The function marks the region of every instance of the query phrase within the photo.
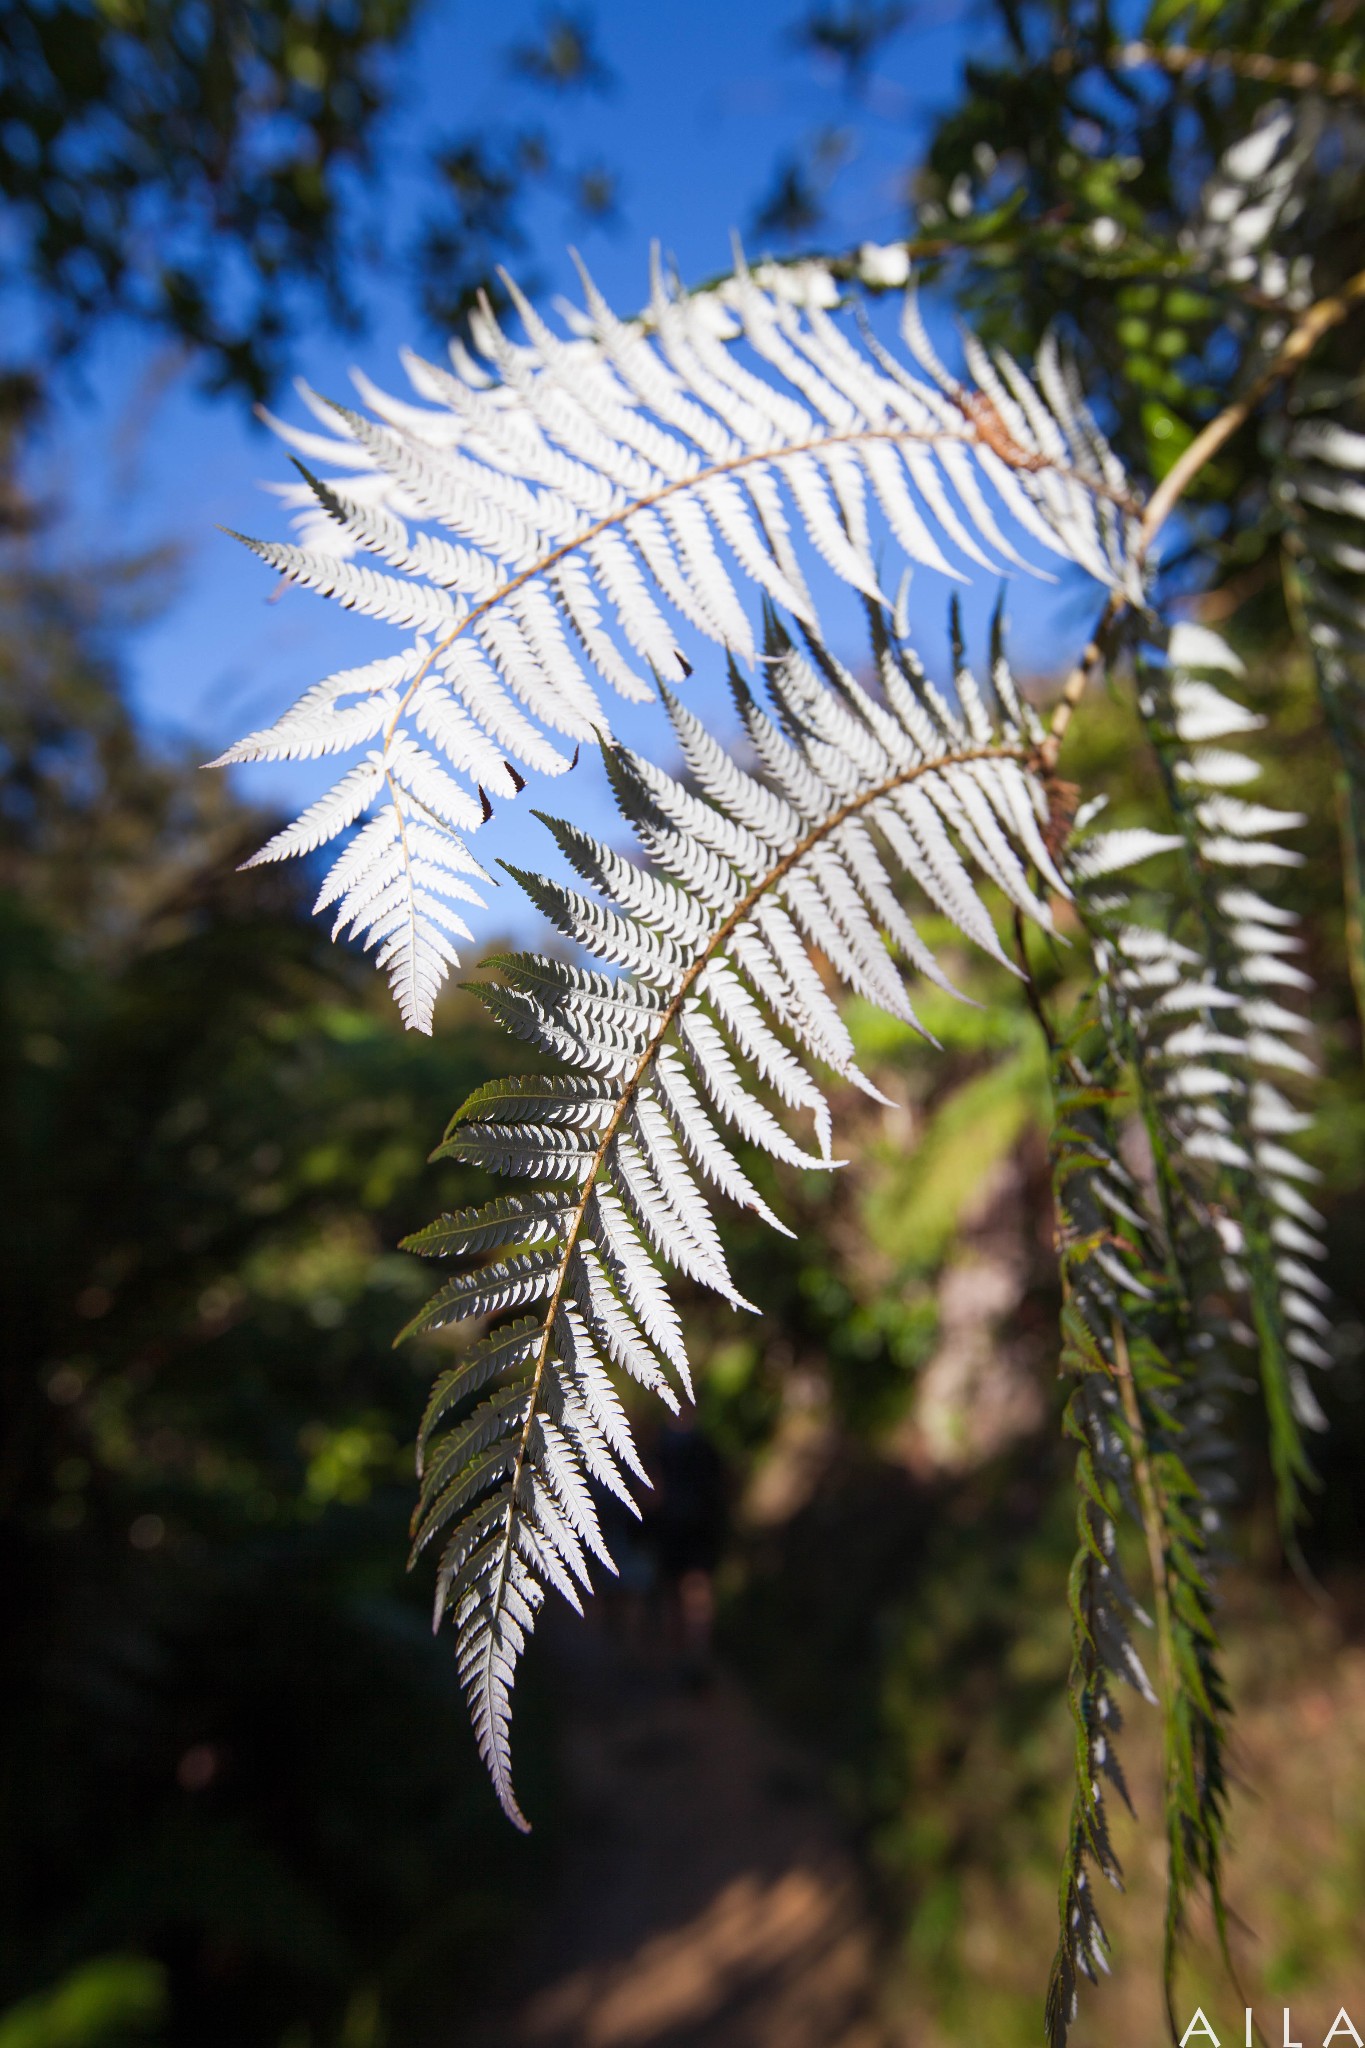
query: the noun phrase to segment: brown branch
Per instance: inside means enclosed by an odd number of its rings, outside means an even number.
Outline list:
[[[1327,69],[1310,61],[1282,58],[1261,52],[1196,49],[1181,45],[1164,46],[1136,40],[1097,53],[1093,58],[1073,51],[1057,51],[1051,59],[1051,68],[1061,76],[1082,69],[1092,61],[1102,68],[1125,69],[1157,68],[1176,78],[1196,78],[1209,73],[1228,75],[1254,82],[1319,93],[1332,98],[1365,97],[1365,79],[1351,71]]]
[[[1304,362],[1328,332],[1343,321],[1355,305],[1365,298],[1365,269],[1355,274],[1337,292],[1315,303],[1302,317],[1274,357],[1246,391],[1213,420],[1195,438],[1168,471],[1152,497],[1143,518],[1138,547],[1139,560],[1145,559],[1157,534],[1195,476],[1245,424],[1262,400]]]
[[[1127,602],[1118,592],[1111,592],[1090,639],[1078,660],[1068,675],[1053,713],[1048,732],[1038,751],[1037,764],[1044,776],[1050,776],[1055,769],[1063,740],[1076,709],[1090,683],[1102,670],[1112,629],[1127,607]]]
[[[1134,567],[1141,572],[1162,529],[1194,479],[1247,422],[1266,397],[1299,368],[1326,334],[1342,322],[1356,305],[1365,300],[1365,273],[1362,269],[1334,293],[1317,302],[1306,311],[1271,360],[1246,389],[1196,435],[1159,484],[1145,510],[1133,556]],[[1115,627],[1129,608],[1128,600],[1112,591],[1084,651],[1067,678],[1054,711],[1048,734],[1037,752],[1037,765],[1044,774],[1052,773],[1073,714],[1091,680],[1102,668]]]

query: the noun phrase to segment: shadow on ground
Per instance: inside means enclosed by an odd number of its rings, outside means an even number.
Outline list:
[[[886,2037],[877,2021],[874,1929],[855,1863],[809,1765],[763,1722],[737,1682],[721,1669],[691,1680],[652,1644],[626,1641],[619,1627],[595,1621],[556,1628],[552,1652],[564,1730],[565,1846],[554,1908],[542,1917],[509,1999],[475,2025],[469,2048],[714,2048],[882,2048]]]

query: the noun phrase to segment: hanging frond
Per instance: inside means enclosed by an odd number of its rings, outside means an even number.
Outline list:
[[[1289,558],[1291,603],[1301,612],[1305,638],[1313,660],[1326,722],[1338,755],[1338,793],[1348,925],[1348,954],[1358,1011],[1365,1021],[1365,444],[1357,388],[1339,379],[1317,378],[1298,391],[1276,478],[1276,495],[1285,519],[1285,539]]]
[[[627,1373],[672,1405],[692,1391],[685,1337],[665,1276],[673,1270],[740,1307],[705,1183],[781,1228],[730,1147],[735,1136],[780,1160],[818,1169],[833,1165],[823,1072],[871,1093],[828,980],[916,1024],[905,970],[945,979],[899,898],[904,879],[962,934],[1003,959],[981,886],[987,883],[1046,928],[1050,911],[1029,883],[1030,862],[1062,889],[1042,835],[1043,793],[1025,764],[1033,741],[1003,661],[996,663],[996,716],[964,671],[953,712],[874,616],[881,693],[874,698],[812,641],[808,658],[770,625],[765,703],[732,671],[736,705],[762,774],[749,773],[667,692],[664,699],[693,787],[619,747],[607,754],[613,789],[646,860],[642,866],[564,823],[550,827],[590,893],[522,876],[551,922],[598,966],[524,955],[500,961],[501,979],[479,989],[495,1016],[562,1068],[547,1077],[488,1084],[457,1112],[440,1151],[514,1178],[523,1190],[431,1226],[410,1248],[462,1259],[459,1269],[409,1326],[416,1332],[489,1317],[495,1324],[438,1383],[422,1427],[414,1553],[442,1538],[435,1616],[450,1615],[479,1744],[506,1812],[524,1826],[511,1785],[508,1737],[513,1672],[549,1585],[577,1606],[592,1557],[610,1569],[591,1490],[597,1484],[631,1504],[629,1473],[641,1473],[611,1374]],[[787,1110],[812,1133],[793,1136]]]
[[[1258,729],[1262,720],[1227,693],[1243,665],[1224,640],[1204,627],[1178,626],[1164,649],[1148,646],[1140,670],[1141,708],[1157,753],[1177,832],[1165,842],[1182,850],[1183,890],[1163,905],[1160,925],[1135,920],[1124,889],[1094,884],[1113,865],[1106,851],[1122,834],[1083,839],[1070,870],[1137,1067],[1169,1211],[1214,1217],[1222,1244],[1224,1281],[1245,1304],[1260,1360],[1281,1521],[1288,1534],[1299,1514],[1299,1489],[1310,1474],[1301,1430],[1323,1426],[1306,1368],[1329,1366],[1325,1288],[1313,1265],[1324,1255],[1322,1218],[1303,1191],[1318,1175],[1292,1146],[1312,1120],[1285,1095],[1314,1076],[1309,1021],[1293,1004],[1312,984],[1293,958],[1301,947],[1296,918],[1264,893],[1299,857],[1282,839],[1305,819],[1237,795],[1260,775],[1256,762],[1225,743]]]
[[[387,814],[344,849],[318,907],[344,902],[338,925],[378,946],[410,1024],[429,1029],[433,998],[463,930],[442,874],[476,872],[463,839],[530,774],[560,774],[571,762],[550,734],[575,744],[611,736],[597,684],[635,701],[655,694],[645,675],[684,678],[699,637],[753,662],[755,595],[818,630],[806,572],[815,560],[865,598],[882,604],[879,531],[909,561],[959,576],[963,562],[995,572],[1020,563],[1019,539],[1131,595],[1133,506],[1122,475],[1053,347],[1042,350],[1035,379],[967,339],[968,388],[941,367],[909,295],[902,326],[910,367],[827,311],[829,274],[807,270],[763,283],[743,266],[722,287],[689,297],[656,266],[650,306],[640,320],[619,321],[585,276],[586,307],[559,336],[509,284],[526,339],[512,341],[485,306],[471,323],[483,362],[455,347],[450,368],[406,357],[418,404],[390,397],[361,379],[365,412],[305,395],[327,434],[274,424],[298,455],[301,481],[280,493],[298,516],[298,543],[247,542],[282,577],[416,635],[407,650],[317,683],[278,722],[229,748],[221,762],[316,758],[372,748],[262,859],[312,851],[352,827],[370,805]],[[408,822],[420,817],[429,834],[414,852]]]
[[[1119,1108],[1126,1090],[1109,988],[1092,989],[1053,1059],[1054,1126],[1051,1145],[1063,1300],[1063,1371],[1074,1379],[1065,1426],[1077,1442],[1078,1547],[1070,1578],[1073,1654],[1069,1692],[1076,1733],[1076,1787],[1062,1875],[1059,1943],[1045,2009],[1051,2048],[1062,2048],[1076,2011],[1078,1974],[1093,1980],[1108,1967],[1108,1944],[1093,1891],[1097,1874],[1121,1890],[1123,1876],[1109,1836],[1106,1785],[1132,1807],[1115,1747],[1122,1719],[1111,1685],[1120,1678],[1162,1711],[1168,1873],[1165,1952],[1168,2007],[1177,1946],[1191,1894],[1203,1883],[1222,1934],[1221,1858],[1227,1790],[1223,1757],[1227,1700],[1218,1664],[1211,1577],[1229,1454],[1220,1421],[1229,1378],[1213,1326],[1197,1312],[1188,1287],[1193,1216],[1181,1214],[1177,1241],[1167,1237],[1120,1154]],[[1141,1530],[1152,1584],[1152,1622],[1134,1600],[1121,1566],[1118,1525],[1125,1513]],[[1133,1623],[1156,1631],[1156,1690],[1133,1644]]]

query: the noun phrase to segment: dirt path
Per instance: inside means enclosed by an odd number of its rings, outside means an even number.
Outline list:
[[[572,1814],[558,1894],[545,1913],[514,2003],[479,2029],[470,2048],[882,2048],[886,2038],[876,2020],[873,1933],[854,1863],[802,1760],[763,1725],[737,1683],[721,1671],[704,1688],[689,1688],[592,1627],[577,1626],[554,1643]]]

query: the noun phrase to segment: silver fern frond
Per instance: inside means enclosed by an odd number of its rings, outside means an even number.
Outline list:
[[[1100,805],[1086,806],[1062,860],[1100,979],[1054,1063],[1054,1165],[1064,1299],[1064,1364],[1076,1379],[1067,1425],[1078,1440],[1079,1545],[1071,1583],[1077,1786],[1063,1874],[1061,1932],[1046,2011],[1051,2042],[1061,2048],[1075,2012],[1077,1977],[1106,1967],[1107,1947],[1092,1888],[1096,1871],[1120,1885],[1103,1806],[1117,1717],[1109,1682],[1117,1674],[1142,1687],[1122,1625],[1129,1610],[1113,1569],[1115,1518],[1126,1509],[1142,1524],[1154,1593],[1164,1745],[1168,1866],[1165,1959],[1169,2014],[1177,1946],[1194,1888],[1205,1885],[1226,1955],[1221,1866],[1227,1786],[1224,1762],[1225,1691],[1219,1670],[1212,1590],[1221,1507],[1233,1490],[1223,1413],[1236,1380],[1229,1347],[1253,1344],[1258,1354],[1281,1523],[1290,1542],[1307,1465],[1301,1431],[1323,1423],[1305,1368],[1328,1365],[1319,1217],[1302,1190],[1316,1175],[1291,1144],[1312,1122],[1286,1095],[1314,1076],[1301,1001],[1312,985],[1293,957],[1300,947],[1296,917],[1265,893],[1299,858],[1282,839],[1306,820],[1243,796],[1261,769],[1235,745],[1264,722],[1232,694],[1244,666],[1220,635],[1193,625],[1165,631],[1149,621],[1138,661],[1139,709],[1160,767],[1176,831],[1094,829]],[[1130,1103],[1149,1139],[1150,1178],[1138,1185],[1123,1161],[1117,1104]],[[1140,887],[1130,871],[1175,851],[1182,857],[1178,884]]]
[[[1290,1530],[1308,1468],[1301,1430],[1324,1425],[1306,1369],[1330,1367],[1323,1284],[1314,1267],[1324,1255],[1323,1219],[1304,1191],[1318,1176],[1293,1143],[1312,1123],[1290,1097],[1316,1076],[1310,1021],[1301,1004],[1312,983],[1293,957],[1302,948],[1295,915],[1272,900],[1276,877],[1301,858],[1282,838],[1306,820],[1234,794],[1260,776],[1257,762],[1226,744],[1260,728],[1261,719],[1229,693],[1244,669],[1233,649],[1207,628],[1184,625],[1172,629],[1165,650],[1149,646],[1140,671],[1141,707],[1161,768],[1177,831],[1164,842],[1183,851],[1183,888],[1163,903],[1160,925],[1131,917],[1126,891],[1094,879],[1132,860],[1108,860],[1106,850],[1131,834],[1094,835],[1072,856],[1068,868],[1152,1115],[1159,1163],[1171,1171],[1174,1207],[1213,1218],[1222,1245],[1224,1282],[1245,1305],[1259,1351],[1282,1522]]]
[[[256,857],[267,861],[316,850],[371,816],[337,858],[318,905],[340,904],[337,925],[378,950],[408,1024],[429,1030],[435,994],[467,929],[452,904],[479,900],[451,877],[481,877],[465,843],[498,798],[514,797],[530,774],[557,775],[571,764],[552,734],[576,745],[612,735],[597,684],[633,701],[655,695],[647,676],[685,678],[699,639],[719,643],[746,665],[755,659],[754,596],[820,630],[805,571],[814,559],[867,600],[887,606],[877,562],[879,528],[907,560],[959,577],[964,561],[993,573],[1022,564],[1010,532],[1133,597],[1136,505],[1056,348],[1044,346],[1034,376],[966,339],[967,386],[940,364],[909,293],[901,326],[909,367],[828,309],[834,281],[816,266],[762,281],[743,265],[717,289],[689,296],[656,265],[650,304],[639,320],[620,321],[584,275],[586,304],[561,336],[509,285],[526,337],[514,342],[485,306],[471,323],[481,359],[453,348],[450,368],[406,357],[418,404],[392,398],[361,379],[365,412],[305,394],[327,435],[273,423],[298,455],[301,481],[280,491],[299,522],[298,542],[247,541],[283,577],[415,635],[405,651],[323,680],[276,722],[227,749],[220,762],[319,758],[369,748],[362,762]]]
[[[595,1483],[630,1501],[628,1474],[640,1470],[611,1373],[627,1373],[671,1405],[692,1392],[686,1341],[665,1275],[676,1271],[741,1308],[705,1184],[782,1228],[730,1147],[734,1136],[778,1159],[816,1168],[835,1165],[822,1071],[874,1094],[822,970],[914,1026],[906,969],[946,981],[898,896],[905,878],[956,930],[1003,959],[982,885],[1049,930],[1051,913],[1028,879],[1032,863],[1063,889],[1041,832],[1047,805],[1027,762],[1035,741],[1002,661],[996,664],[996,712],[963,674],[952,711],[873,611],[881,692],[873,697],[812,641],[807,657],[770,621],[764,703],[732,672],[736,703],[762,773],[744,770],[670,694],[665,701],[693,786],[618,747],[607,758],[617,801],[645,856],[643,866],[562,823],[550,827],[591,894],[527,875],[523,879],[556,927],[599,966],[515,955],[480,993],[506,1026],[568,1069],[548,1077],[488,1084],[456,1113],[441,1152],[515,1178],[523,1190],[432,1225],[410,1248],[465,1261],[409,1326],[414,1332],[509,1315],[438,1383],[422,1432],[422,1490],[414,1522],[415,1553],[443,1536],[435,1616],[450,1614],[479,1744],[506,1812],[523,1827],[509,1772],[509,1718],[514,1671],[548,1585],[578,1606],[592,1557],[611,1568],[591,1495]],[[809,1122],[810,1139],[793,1137],[786,1110]]]

